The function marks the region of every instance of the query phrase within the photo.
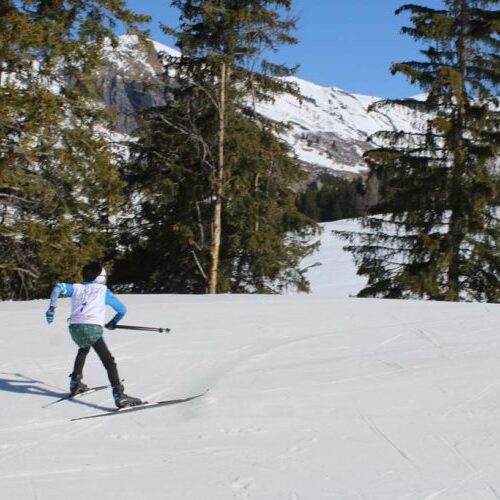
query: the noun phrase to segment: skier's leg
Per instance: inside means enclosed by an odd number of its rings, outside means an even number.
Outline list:
[[[70,392],[72,395],[85,391],[88,387],[84,384],[81,381],[83,374],[83,369],[90,346],[79,348],[75,359],[73,371],[70,375]]]
[[[128,406],[140,405],[143,402],[138,398],[132,397],[124,393],[124,388],[120,381],[116,364],[113,356],[112,356],[103,339],[102,338],[95,342],[92,346],[100,358],[108,373],[108,377],[112,386],[115,403],[118,408],[122,408]]]
[[[83,374],[83,368],[86,360],[87,354],[88,354],[90,350],[90,346],[86,346],[88,347],[83,347],[78,350],[75,360],[74,365],[72,376],[80,376],[80,378]]]
[[[108,378],[112,387],[120,387],[120,380],[118,372],[116,363],[113,357],[104,341],[102,337],[92,345],[93,348],[99,357],[106,370],[107,370]]]

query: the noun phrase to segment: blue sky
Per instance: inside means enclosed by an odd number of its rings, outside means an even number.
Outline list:
[[[418,88],[413,87],[401,76],[392,76],[389,71],[391,63],[419,58],[419,46],[409,37],[400,34],[401,27],[409,22],[407,16],[395,16],[394,11],[403,4],[412,2],[404,0],[293,0],[293,14],[299,17],[297,35],[299,42],[298,46],[284,47],[274,57],[275,61],[292,66],[299,63],[298,77],[326,86],[335,86],[351,92],[390,98],[409,96],[421,92]],[[169,45],[174,44],[159,28],[159,22],[170,25],[176,25],[180,12],[170,6],[170,0],[128,0],[128,4],[134,11],[150,15],[154,19],[149,27],[153,39]],[[443,6],[443,0],[419,0],[417,4],[438,8]]]

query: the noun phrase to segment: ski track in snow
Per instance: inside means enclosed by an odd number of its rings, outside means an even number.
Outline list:
[[[406,461],[414,468],[419,471],[418,465],[391,439],[368,417],[365,415],[360,415],[360,417],[363,421],[375,434],[379,436],[385,441]]]
[[[470,480],[478,481],[482,481],[485,471],[477,470],[463,454],[458,450],[457,443],[452,447],[443,437],[438,437],[445,447],[463,463],[470,472],[459,484],[472,481]],[[496,499],[500,499],[500,496],[496,489],[487,482],[485,481],[486,485]],[[451,485],[450,487],[435,493],[429,497],[425,497],[429,499],[429,500],[437,498],[443,493],[451,488]],[[454,488],[458,485],[453,485]]]

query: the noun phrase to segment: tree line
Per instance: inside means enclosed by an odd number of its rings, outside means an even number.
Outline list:
[[[128,10],[123,0],[15,0],[2,3],[0,14],[0,68],[1,72],[0,121],[0,256],[0,297],[5,298],[32,298],[44,295],[54,280],[76,280],[82,263],[93,257],[115,265],[115,284],[122,289],[144,292],[276,292],[290,286],[305,290],[309,287],[299,263],[314,248],[309,238],[318,230],[314,221],[297,210],[295,187],[306,177],[284,141],[277,136],[283,125],[266,119],[255,111],[256,100],[272,100],[277,93],[297,93],[297,88],[279,77],[292,74],[294,70],[267,61],[264,56],[285,44],[296,43],[290,0],[214,1],[172,1],[181,14],[178,29],[164,28],[175,39],[183,57],[165,60],[165,106],[144,111],[132,141],[118,149],[110,143],[111,118],[99,103],[96,76],[105,43],[116,43],[114,28],[118,23],[145,39],[139,28],[147,19]],[[169,82],[171,71],[175,71],[175,84]]]
[[[177,27],[162,27],[175,41],[181,57],[163,57],[164,105],[142,111],[132,140],[118,148],[110,139],[113,118],[100,103],[96,76],[105,43],[116,44],[115,29],[120,23],[146,43],[147,32],[140,29],[149,19],[130,10],[122,0],[6,0],[0,9],[0,299],[24,299],[44,296],[54,280],[75,280],[84,261],[98,258],[113,266],[114,285],[121,291],[161,293],[275,293],[291,287],[306,291],[309,285],[299,262],[316,248],[311,238],[318,232],[317,220],[360,215],[360,184],[329,180],[300,196],[296,189],[308,178],[280,135],[287,126],[259,115],[254,104],[285,92],[298,96],[298,89],[287,79],[295,70],[265,59],[284,45],[297,43],[291,0],[172,0],[181,17]],[[498,133],[499,18],[495,0],[444,0],[442,10],[406,4],[397,13],[410,12],[412,25],[403,31],[428,46],[422,53],[425,60],[394,64],[392,73],[402,73],[428,93],[425,101],[404,100],[397,103],[420,109],[430,116],[425,133],[382,132],[372,137],[373,149],[364,155],[372,177],[380,187],[379,200],[359,233],[344,234],[361,272],[370,278],[362,296],[422,297],[440,300],[498,300],[499,257],[498,200],[499,184]]]

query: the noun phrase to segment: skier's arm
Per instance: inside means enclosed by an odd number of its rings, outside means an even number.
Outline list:
[[[59,283],[53,287],[50,297],[50,302],[48,310],[46,312],[46,319],[49,324],[53,322],[55,314],[55,310],[58,298],[61,296],[66,297],[71,297],[73,294],[73,285],[65,283]]]
[[[111,329],[111,330],[115,328],[117,323],[126,315],[127,309],[125,305],[108,289],[106,289],[105,303],[110,306],[114,309],[116,313],[114,317],[106,324],[106,328]]]

